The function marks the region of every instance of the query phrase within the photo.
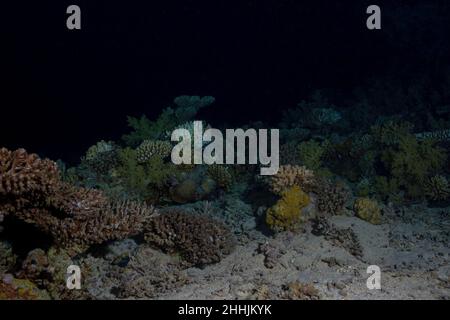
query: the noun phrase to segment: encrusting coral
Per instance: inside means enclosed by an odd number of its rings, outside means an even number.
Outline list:
[[[201,266],[218,262],[232,251],[235,241],[229,229],[219,222],[205,216],[196,215],[177,209],[171,209],[167,212],[163,213],[148,220],[145,229],[144,234],[146,242],[169,253],[178,253],[188,265]]]
[[[381,224],[381,210],[377,201],[367,198],[359,198],[355,200],[354,207],[357,216],[362,219],[372,224]]]
[[[294,230],[300,222],[301,210],[309,204],[310,200],[308,195],[301,190],[299,186],[296,185],[283,192],[280,200],[272,207],[267,210],[266,215],[266,223],[271,229],[275,231]]]
[[[145,163],[149,160],[154,156],[158,156],[162,158],[166,158],[171,153],[172,147],[171,143],[167,141],[153,140],[146,140],[141,143],[141,145],[136,149],[137,159],[139,163]]]

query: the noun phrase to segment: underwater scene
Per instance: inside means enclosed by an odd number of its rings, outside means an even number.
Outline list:
[[[9,80],[4,90],[0,121],[0,300],[443,300],[450,300],[450,33],[450,4],[437,1],[398,1],[376,5],[363,0],[354,5],[323,1],[287,1],[189,2],[173,4],[108,4],[102,1],[69,3],[33,4],[10,24],[11,55],[4,71]]]

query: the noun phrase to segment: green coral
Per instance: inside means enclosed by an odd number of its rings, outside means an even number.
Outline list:
[[[310,197],[297,186],[293,186],[283,192],[280,200],[272,207],[267,210],[266,215],[266,223],[272,230],[277,231],[294,230],[301,221],[301,211],[310,203]]]
[[[414,135],[409,134],[400,138],[398,144],[382,152],[381,158],[384,164],[391,174],[406,191],[408,196],[412,198],[418,198],[424,195],[423,187],[427,177],[440,171],[445,163],[447,158],[445,150],[435,145],[434,141],[428,140],[419,142]]]
[[[380,125],[376,125],[371,128],[372,135],[377,142],[381,145],[386,146],[393,146],[399,143],[406,136],[410,135],[414,126],[409,122],[389,120],[384,123]]]
[[[167,182],[172,177],[176,177],[178,173],[177,167],[171,163],[165,163],[163,159],[159,156],[153,156],[144,164],[139,163],[136,150],[129,148],[125,148],[119,152],[119,157],[121,165],[116,170],[115,175],[120,181],[121,184],[128,194],[128,198],[142,200],[157,201],[167,193]]]
[[[298,152],[300,160],[305,167],[311,170],[317,171],[322,165],[322,158],[326,151],[325,145],[313,140],[309,140],[301,143],[298,148]]]
[[[200,109],[210,105],[216,100],[210,96],[201,97],[197,96],[181,96],[174,99],[175,106],[164,109],[161,115],[154,121],[150,120],[144,115],[139,118],[132,117],[128,117],[128,124],[133,130],[132,132],[123,136],[123,140],[130,146],[136,146],[148,139],[155,140],[162,138],[165,133],[186,122],[191,120],[197,113]]]
[[[357,198],[354,204],[354,209],[358,217],[372,224],[381,224],[381,209],[376,201],[368,198]]]

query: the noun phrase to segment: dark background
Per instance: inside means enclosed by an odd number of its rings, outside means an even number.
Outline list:
[[[75,162],[89,146],[102,139],[117,140],[127,131],[126,115],[154,117],[178,95],[213,95],[216,99],[216,104],[199,115],[214,124],[227,122],[236,126],[251,120],[263,120],[275,125],[284,109],[295,106],[300,100],[305,99],[316,89],[333,88],[337,104],[342,103],[350,92],[370,78],[389,75],[401,81],[414,79],[417,74],[435,77],[448,66],[450,16],[449,1],[376,1],[382,8],[382,31],[369,31],[366,27],[366,9],[373,1],[302,1],[298,0],[206,1],[108,1],[55,1],[22,1],[2,6],[2,69],[0,124],[0,145],[12,149],[20,147],[52,158]],[[80,5],[82,13],[82,30],[69,31],[66,27],[66,7],[71,4]],[[415,6],[426,3],[428,7]]]

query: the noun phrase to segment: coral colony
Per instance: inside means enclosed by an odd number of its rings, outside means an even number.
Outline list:
[[[398,117],[380,118],[372,125],[355,132],[340,124],[350,116],[317,97],[285,112],[279,130],[271,130],[270,153],[268,146],[268,129],[215,129],[204,122],[194,120],[199,110],[211,106],[215,100],[211,97],[180,96],[153,121],[145,117],[127,119],[132,130],[119,141],[101,141],[90,147],[75,168],[22,150],[0,149],[0,219],[2,223],[0,247],[0,299],[90,299],[209,298],[218,296],[225,299],[292,299],[359,298],[367,294],[365,270],[381,270],[389,290],[374,290],[379,298],[405,298],[405,292],[395,287],[406,285],[412,277],[427,289],[416,293],[419,297],[436,298],[448,297],[448,228],[448,208],[450,200],[448,148],[449,140],[444,129],[422,132],[414,130],[414,124]],[[78,286],[66,284],[66,270],[79,270],[81,277]],[[17,241],[16,233],[31,233],[34,239]],[[423,271],[432,269],[434,278],[424,277]],[[409,272],[405,277],[398,273],[403,266]]]

